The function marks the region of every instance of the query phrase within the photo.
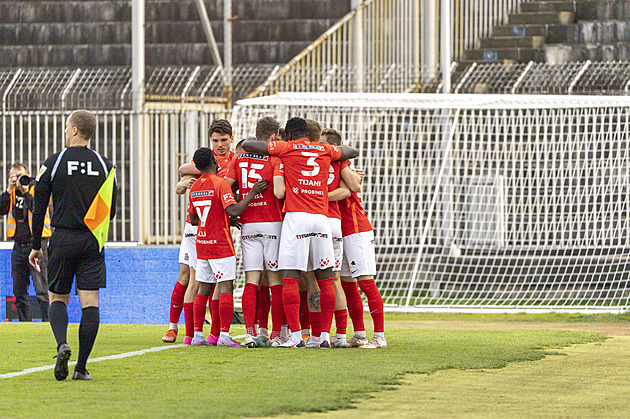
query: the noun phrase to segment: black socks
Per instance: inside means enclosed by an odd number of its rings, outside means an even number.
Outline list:
[[[81,321],[79,329],[79,353],[77,363],[74,370],[85,374],[87,360],[91,352],[97,335],[100,321],[99,308],[94,306],[92,306],[83,308]]]
[[[66,343],[68,322],[67,305],[60,301],[55,301],[50,304],[48,310],[50,325],[57,343],[57,350],[61,344]]]

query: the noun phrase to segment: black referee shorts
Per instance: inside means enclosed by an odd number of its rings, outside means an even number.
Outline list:
[[[73,280],[76,274],[77,290],[97,290],[106,286],[106,272],[103,252],[99,252],[97,240],[89,230],[71,230],[56,228],[51,237],[48,248],[48,289],[55,294],[70,294]]]

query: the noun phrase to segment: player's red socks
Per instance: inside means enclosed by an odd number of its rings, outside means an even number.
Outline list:
[[[187,336],[191,338],[194,337],[194,302],[183,303],[185,322],[185,326],[186,332],[185,336]]]
[[[368,300],[368,304],[374,324],[374,332],[384,332],[384,313],[382,297],[375,284],[374,278],[366,280],[358,281],[359,286],[366,296]]]
[[[271,304],[270,291],[270,286],[260,286],[258,292],[258,306],[257,317],[258,323],[260,328],[268,329],[268,321]]]
[[[335,310],[334,313],[336,328],[336,334],[340,334],[344,335],[346,334],[347,326],[347,309],[343,308],[345,309]]]
[[[210,300],[210,310],[212,323],[211,324],[211,329],[210,334],[215,337],[218,338],[220,334],[220,300]]]
[[[295,332],[299,331],[299,321],[300,299],[299,291],[298,289],[299,279],[291,278],[283,278],[283,287],[282,296],[285,314],[287,319],[288,325],[291,332]]]
[[[309,312],[310,319],[310,323],[312,330],[312,336],[315,337],[320,337],[322,329],[322,319],[321,312]]]
[[[242,307],[243,313],[246,329],[246,333],[252,336],[256,336],[255,328],[256,308],[256,298],[258,291],[257,285],[250,283],[246,283],[244,289],[242,296]]]
[[[308,302],[308,291],[299,291],[300,295],[300,325],[302,330],[306,330],[310,329],[309,315]]]
[[[203,332],[203,328],[206,312],[206,308],[208,297],[201,294],[197,294],[195,298],[194,305],[194,332]]]
[[[230,293],[221,293],[219,302],[220,324],[220,332],[229,333],[230,327],[232,320],[234,312],[234,308],[233,295]]]
[[[365,331],[365,328],[363,318],[363,303],[356,282],[346,282],[342,281],[341,283],[346,297],[348,314],[352,321],[354,331]]]
[[[179,322],[180,315],[183,308],[184,297],[187,287],[176,281],[172,294],[171,298],[170,313],[170,322],[175,324]]]
[[[271,305],[272,327],[272,333],[271,338],[273,339],[276,337],[280,336],[281,328],[283,323],[284,313],[283,301],[282,297],[283,291],[283,285],[275,285],[270,287],[271,289]]]
[[[336,301],[336,295],[334,285],[334,280],[332,277],[316,281],[321,291],[320,298],[320,303],[322,320],[321,321],[322,332],[330,333]]]

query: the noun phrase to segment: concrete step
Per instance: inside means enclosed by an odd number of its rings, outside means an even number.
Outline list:
[[[576,12],[576,1],[566,1],[568,0],[560,1],[546,1],[535,1],[527,3],[520,3],[520,12],[526,13],[537,12],[554,12],[565,11]],[[596,4],[596,1],[591,2]]]
[[[623,61],[630,60],[630,43],[615,43],[617,44],[601,45],[567,44],[545,45],[544,50],[546,62],[553,64],[560,64],[570,62],[591,60],[592,61]]]
[[[516,62],[526,62],[531,61],[542,62],[545,58],[545,54],[543,49],[525,48],[494,48],[490,49],[468,50],[464,51],[464,60],[491,62],[498,62],[506,60],[512,60]]]
[[[53,46],[45,45],[0,46],[0,67],[52,67],[75,66],[93,67],[106,66],[131,66],[131,44],[70,44]],[[209,47],[204,43],[178,44],[163,44],[146,44],[146,57],[147,65],[210,65],[214,63]],[[233,64],[260,63],[286,63],[311,43],[309,42],[291,42],[269,43],[252,42],[234,45],[233,54]],[[221,55],[223,46],[219,44]]]
[[[572,43],[577,43],[578,39],[577,35],[578,31],[578,24],[562,25],[530,24],[528,25],[504,25],[492,27],[492,36],[519,36],[523,37],[530,36],[545,36],[545,43],[563,43],[567,42]]]
[[[478,40],[478,47],[482,49],[495,48],[541,48],[545,41],[545,36],[494,36],[494,33],[492,38],[483,38]]]
[[[95,0],[75,1],[69,0],[25,1],[10,0],[0,2],[0,22],[9,23],[66,22],[94,22],[131,21],[131,2],[127,0]],[[318,18],[339,19],[350,11],[352,0],[240,0],[233,3],[232,13],[235,18],[242,20],[262,20],[307,19],[317,16]],[[145,21],[199,20],[195,0],[148,0],[145,6]],[[223,20],[223,0],[204,0],[210,20]]]
[[[6,45],[53,44],[120,44],[131,43],[131,22],[81,22],[79,23],[39,23],[17,24],[0,24],[0,44]],[[268,21],[233,22],[233,43],[259,41],[279,42],[313,41],[335,23],[333,19],[317,19],[303,20],[284,20],[281,25],[270,25]],[[146,23],[146,43],[205,43],[206,39],[201,23],[197,21],[158,21]],[[223,21],[212,21],[211,25],[218,43],[223,41]]]
[[[578,22],[577,39],[572,43],[613,44],[617,42],[630,42],[630,21],[626,20],[622,21],[618,20],[612,20],[608,21],[582,21]]]
[[[566,25],[575,21],[575,14],[571,12],[562,11],[564,12],[536,12],[512,14],[508,14],[507,23],[511,25],[520,24],[561,24]]]

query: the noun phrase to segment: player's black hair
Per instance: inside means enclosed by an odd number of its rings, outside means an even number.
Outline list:
[[[293,117],[287,121],[285,126],[285,130],[287,134],[291,134],[291,139],[294,140],[308,136],[307,125],[305,119],[298,117]]]
[[[202,171],[206,170],[213,165],[217,165],[217,161],[211,149],[207,147],[202,147],[195,151],[193,158],[193,162],[198,170]]]

